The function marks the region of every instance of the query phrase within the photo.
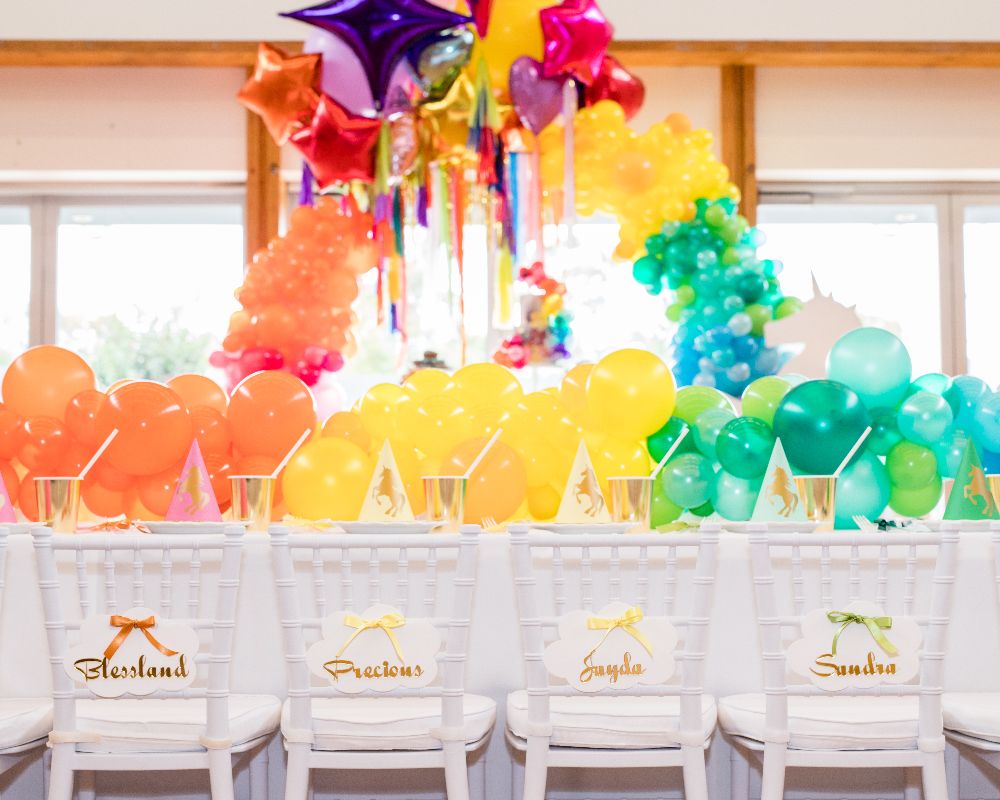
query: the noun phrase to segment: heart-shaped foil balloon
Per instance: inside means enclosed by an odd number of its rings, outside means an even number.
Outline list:
[[[619,104],[623,109],[628,120],[632,119],[640,109],[645,99],[645,88],[641,79],[631,73],[613,56],[605,55],[600,71],[591,85],[586,88],[586,103],[591,106],[601,100],[610,100]]]
[[[509,89],[514,109],[525,126],[536,135],[553,121],[562,109],[564,84],[570,79],[563,75],[545,79],[542,73],[542,63],[525,55],[516,59],[511,66],[509,78]]]

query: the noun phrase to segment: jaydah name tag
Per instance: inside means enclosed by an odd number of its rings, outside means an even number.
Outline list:
[[[431,623],[423,619],[408,619],[397,609],[387,605],[374,605],[360,614],[341,612],[327,618],[322,625],[322,638],[309,648],[306,655],[307,663],[313,673],[327,680],[341,692],[354,693],[370,690],[384,692],[399,688],[420,688],[431,684],[437,676],[437,654],[441,646],[441,635]]]
[[[82,621],[79,641],[70,651],[64,668],[70,677],[98,696],[112,698],[127,694],[142,696],[158,691],[179,691],[191,685],[195,678],[199,636],[193,628],[159,616],[148,608],[136,607],[119,614],[92,616]]]
[[[868,688],[883,684],[900,684],[910,682],[919,672],[919,654],[922,638],[920,627],[911,617],[889,617],[876,604],[865,601],[855,601],[839,609],[817,609],[805,615],[802,622],[802,638],[793,642],[788,648],[787,659],[789,669],[822,689],[833,692],[851,688]]]
[[[678,640],[677,632],[665,617],[646,617],[640,608],[615,601],[597,612],[575,611],[563,616],[559,624],[559,638],[547,647],[544,654],[544,662],[550,674],[563,679],[579,691],[594,692],[609,688],[625,690],[639,684],[650,685],[664,683],[672,677],[676,668],[674,653]]]

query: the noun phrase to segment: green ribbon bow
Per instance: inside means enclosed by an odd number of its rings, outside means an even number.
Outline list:
[[[838,641],[842,633],[852,624],[862,624],[867,628],[875,642],[890,656],[898,655],[898,650],[888,639],[882,631],[892,627],[892,618],[887,616],[879,617],[872,617],[840,611],[830,611],[827,615],[828,620],[833,623],[842,623],[841,627],[834,636],[831,648],[831,655],[836,655]]]

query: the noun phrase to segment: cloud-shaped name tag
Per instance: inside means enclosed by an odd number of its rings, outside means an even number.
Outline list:
[[[919,652],[922,640],[922,633],[916,621],[908,617],[889,617],[875,604],[865,601],[855,601],[839,609],[817,609],[806,614],[802,621],[802,638],[793,642],[788,648],[787,659],[789,669],[822,689],[833,692],[851,688],[868,688],[883,684],[900,684],[910,682],[919,672]]]
[[[374,605],[360,614],[340,611],[323,621],[322,638],[310,647],[306,654],[307,664],[313,673],[328,680],[336,688],[346,693],[357,693],[367,690],[384,692],[399,688],[420,688],[431,684],[437,676],[437,654],[441,646],[441,635],[431,623],[423,619],[408,619],[395,608],[387,605]]]
[[[92,616],[82,621],[78,643],[70,649],[65,668],[68,675],[97,696],[111,698],[127,694],[142,696],[158,691],[179,691],[191,685],[195,678],[199,638],[197,632],[189,626],[171,621],[144,607],[134,607],[120,614]]]
[[[645,617],[641,609],[614,601],[595,614],[584,611],[574,611],[564,616],[559,622],[559,638],[547,647],[544,654],[544,662],[550,674],[563,679],[579,691],[594,692],[607,688],[624,690],[640,684],[649,685],[666,683],[676,670],[674,653],[678,640],[677,632],[665,617]]]

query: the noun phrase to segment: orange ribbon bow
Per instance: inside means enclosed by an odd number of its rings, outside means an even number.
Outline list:
[[[156,625],[155,616],[150,616],[143,620],[137,620],[118,615],[110,615],[110,625],[121,629],[106,649],[104,653],[105,658],[110,660],[128,637],[135,630],[141,631],[149,642],[162,654],[168,656],[178,655],[177,653],[164,646],[148,630]]]
[[[123,519],[109,520],[86,528],[86,532],[113,531],[127,531],[133,529],[141,533],[150,533],[150,529],[141,523],[125,518]]]

